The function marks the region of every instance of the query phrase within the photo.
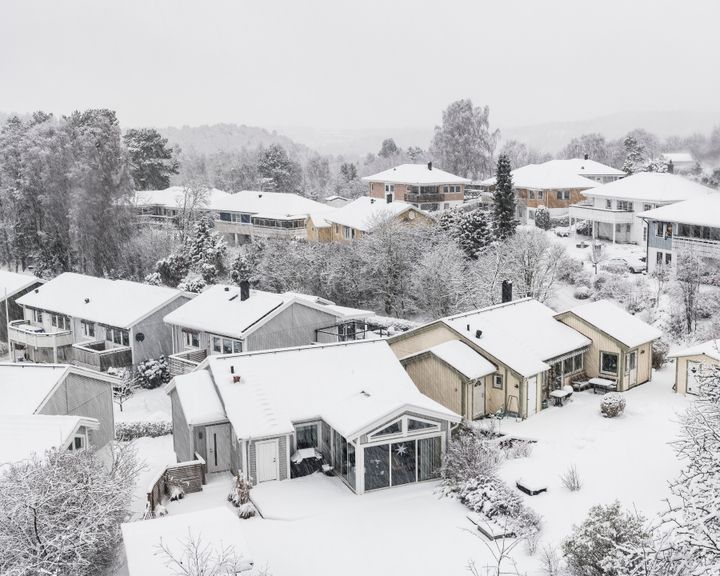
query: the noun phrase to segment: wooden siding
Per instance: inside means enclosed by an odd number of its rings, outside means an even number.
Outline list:
[[[70,373],[55,390],[38,413],[49,415],[71,415],[95,418],[100,422],[99,430],[89,430],[89,443],[96,448],[101,448],[114,439],[114,419],[112,395],[112,385],[108,382],[83,375]]]
[[[573,204],[586,200],[586,198],[581,192],[587,188],[570,189],[570,198],[559,200],[557,196],[558,189],[543,189],[543,199],[537,199],[537,190],[535,190],[535,198],[529,198],[528,189],[522,188],[516,188],[516,193],[519,199],[529,208],[536,208],[543,204],[549,209],[566,208]]]
[[[263,325],[246,337],[246,351],[256,351],[295,346],[308,345],[315,341],[315,330],[337,324],[334,315],[299,304],[295,303],[269,320]]]
[[[186,297],[180,297],[155,312],[134,326],[130,331],[130,345],[133,350],[133,363],[137,364],[146,360],[157,358],[162,355],[169,356],[173,351],[172,331],[170,326],[164,323],[163,318],[172,311],[185,304],[190,300]],[[144,333],[144,340],[140,343],[135,338],[138,333]]]
[[[468,414],[468,403],[472,409],[472,398],[467,399],[467,380],[431,353],[425,353],[402,361],[403,365],[420,392],[435,400],[447,408],[464,417],[472,419],[472,414]]]
[[[706,366],[716,366],[720,367],[720,362],[703,354],[699,355],[676,357],[676,377],[675,381],[676,385],[676,392],[680,394],[687,394],[687,363],[690,361],[697,362]]]
[[[177,460],[182,461],[192,460],[194,457],[195,448],[192,428],[188,425],[178,397],[177,390],[173,389],[170,394],[172,415],[173,433],[173,445]]]
[[[388,342],[391,348],[398,358],[401,359],[413,354],[424,351],[436,345],[446,342],[459,339],[457,334],[442,323],[437,323],[388,339]]]

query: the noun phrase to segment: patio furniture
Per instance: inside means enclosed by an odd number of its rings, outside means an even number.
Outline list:
[[[592,387],[595,394],[602,393],[602,394],[616,390],[616,381],[603,378],[597,377],[595,378],[591,378],[589,382]]]
[[[323,470],[323,466],[324,462],[322,454],[314,448],[298,449],[291,457],[291,477],[293,478],[305,476]]]
[[[564,402],[572,396],[573,390],[571,386],[566,386],[562,389],[554,390],[550,392],[550,397],[552,397],[554,401],[554,405],[560,407],[564,406]]]
[[[533,496],[537,495],[543,492],[547,492],[547,484],[539,480],[535,479],[520,478],[516,482],[516,487],[523,492],[528,495]]]
[[[583,372],[572,379],[571,384],[572,387],[575,392],[583,391],[591,387],[589,379],[585,373]]]
[[[475,525],[479,532],[489,540],[496,540],[504,538],[511,538],[515,537],[515,533],[508,528],[503,528],[499,523],[488,518],[482,514],[473,512],[466,515],[468,520]]]

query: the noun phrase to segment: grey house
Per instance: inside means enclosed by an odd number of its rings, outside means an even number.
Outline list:
[[[209,355],[238,353],[312,344],[364,339],[371,332],[367,320],[373,313],[369,311],[344,307],[319,297],[289,292],[278,294],[250,289],[248,282],[241,286],[213,285],[191,301],[166,315],[165,322],[172,327],[173,354],[170,358],[171,372],[175,375],[189,372]]]
[[[12,360],[46,363],[66,362],[105,372],[109,367],[124,367],[172,353],[172,331],[163,321],[164,316],[190,299],[191,295],[178,290],[121,280],[113,280],[71,273],[65,273],[22,296],[17,302],[23,309],[23,319],[9,322],[9,341]]]
[[[35,276],[0,270],[0,341],[7,342],[7,326],[9,322],[22,319],[23,317],[23,311],[21,306],[17,304],[17,299],[41,285],[43,281]]]
[[[358,494],[368,491],[438,478],[442,460],[452,429],[461,420],[460,416],[419,392],[385,340],[366,340],[241,354],[210,356],[195,372],[175,377],[167,389],[172,401],[174,447],[179,462],[203,457],[209,472],[231,471],[242,475],[254,484],[291,478],[298,473],[292,465],[305,458],[321,455],[324,461],[349,488]]]
[[[52,447],[74,449],[83,449],[89,447],[100,449],[114,439],[114,425],[112,391],[113,379],[100,373],[74,366],[53,364],[48,365],[2,363],[0,367],[0,436],[13,441],[0,445],[0,462],[16,461]]]

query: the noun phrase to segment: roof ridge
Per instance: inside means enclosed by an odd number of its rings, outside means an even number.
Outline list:
[[[372,339],[358,340],[343,342],[338,342],[315,344],[256,351],[214,355],[210,356],[209,359],[213,360],[224,360],[239,357],[247,357],[301,351],[308,349],[321,349],[334,348],[346,346],[358,346],[362,344],[373,344],[387,342],[383,337],[378,339]]]
[[[527,302],[535,299],[531,297],[525,297],[520,299],[514,300],[507,302],[491,305],[486,307],[445,317],[440,320],[444,321],[455,320],[476,314],[505,307],[516,304]],[[543,304],[538,301],[538,303]]]

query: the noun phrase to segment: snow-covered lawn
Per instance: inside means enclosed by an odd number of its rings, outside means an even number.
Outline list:
[[[125,422],[148,421],[154,422],[161,421],[172,421],[170,397],[165,392],[164,385],[152,390],[140,389],[136,390],[131,397],[124,402],[122,412],[117,404],[114,405],[114,410],[115,422]]]
[[[132,506],[132,510],[134,518],[141,517],[145,509],[146,495],[150,484],[164,467],[177,461],[174,451],[172,434],[154,438],[144,437],[132,441],[137,453],[138,460],[143,466],[137,481]]]

